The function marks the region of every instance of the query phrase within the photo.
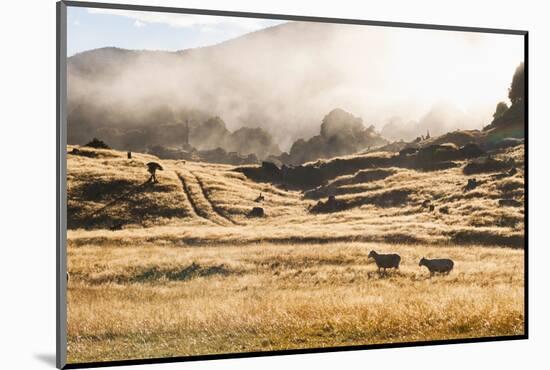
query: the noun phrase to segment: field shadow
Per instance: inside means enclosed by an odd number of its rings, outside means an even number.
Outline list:
[[[42,362],[43,363],[52,367],[56,367],[56,357],[55,353],[42,353],[40,354],[34,354],[34,358]]]
[[[407,277],[407,274],[405,274],[399,271],[386,271],[380,270],[382,271],[374,270],[376,271],[371,271],[367,273],[367,277],[370,279],[376,278],[379,279],[386,279],[394,277]]]
[[[184,281],[199,277],[208,277],[214,275],[219,275],[226,276],[233,272],[223,264],[212,266],[202,266],[194,262],[192,264],[180,270],[170,271],[161,271],[155,267],[147,270],[133,278],[131,282],[143,282],[165,279],[171,281]]]
[[[369,280],[372,279],[384,280],[385,279],[399,279],[408,280],[412,282],[419,281],[424,281],[436,278],[436,277],[441,275],[431,276],[428,274],[418,274],[399,271],[400,270],[394,271],[379,271],[375,270],[367,272],[367,277]]]

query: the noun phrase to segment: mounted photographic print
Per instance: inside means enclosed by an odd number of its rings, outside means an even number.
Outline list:
[[[527,32],[341,19],[74,2],[58,2],[58,366],[67,368],[393,347],[527,338],[527,184]]]

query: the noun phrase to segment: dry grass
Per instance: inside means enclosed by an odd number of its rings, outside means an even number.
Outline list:
[[[457,338],[523,334],[523,251],[499,248],[414,246],[353,243],[320,245],[271,245],[188,247],[137,246],[128,248],[90,245],[69,249],[71,280],[69,287],[69,361],[74,362],[270,350]],[[381,251],[396,251],[404,257],[401,271],[379,276],[372,261],[366,259],[371,248]],[[419,258],[444,255],[456,260],[456,269],[448,276],[429,278],[428,272],[417,266]],[[192,265],[199,266],[203,274],[182,274]]]
[[[357,180],[351,173],[331,181],[331,190],[338,191],[338,199],[351,207],[345,211],[326,214],[311,214],[308,209],[316,202],[295,191],[286,191],[266,183],[255,183],[226,165],[159,160],[152,156],[135,153],[130,161],[121,152],[93,149],[93,156],[68,155],[68,202],[69,206],[68,261],[70,274],[68,312],[69,363],[79,362],[299,348],[523,334],[524,313],[523,207],[500,207],[497,200],[509,197],[523,202],[523,147],[496,154],[495,159],[516,161],[519,172],[511,177],[498,173],[475,174],[480,186],[470,191],[463,190],[468,178],[461,172],[466,162],[455,168],[430,173],[394,167],[386,178]],[[370,249],[398,252],[404,258],[400,272],[379,277],[367,255]],[[417,267],[420,257],[453,257],[457,266],[451,275],[429,279],[427,271]],[[165,170],[158,173],[159,184],[141,187],[148,177],[144,163],[158,160]],[[397,206],[379,204],[375,201],[397,191],[407,191],[406,202]],[[245,216],[253,206],[263,206],[267,217],[252,219]],[[266,199],[261,204],[254,201],[261,192]],[[434,209],[422,205],[427,199]]]

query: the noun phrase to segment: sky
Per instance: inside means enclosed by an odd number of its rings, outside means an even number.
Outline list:
[[[251,32],[276,25],[285,22],[279,20],[182,14],[147,12],[126,10],[74,7],[68,7],[67,16],[67,52],[68,56],[87,50],[112,46],[128,49],[141,50],[165,50],[174,51],[216,44],[242,35]]]

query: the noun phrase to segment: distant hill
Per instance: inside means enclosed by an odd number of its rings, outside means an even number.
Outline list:
[[[181,144],[181,131],[178,127],[188,121],[190,128],[190,144],[199,149],[215,149],[218,145],[228,151],[234,150],[236,145],[221,143],[213,144],[202,135],[193,133],[211,118],[219,116],[230,133],[242,127],[262,129],[272,137],[271,143],[251,151],[261,158],[270,155],[278,155],[281,149],[287,151],[295,140],[302,138],[307,139],[317,134],[320,120],[332,109],[338,106],[355,113],[353,107],[341,106],[340,102],[349,100],[348,91],[342,91],[341,85],[361,84],[351,72],[368,62],[365,45],[358,48],[357,36],[367,45],[375,46],[384,40],[377,34],[375,38],[368,30],[350,26],[301,22],[291,22],[255,32],[212,46],[175,52],[157,51],[134,51],[110,47],[83,52],[68,58],[68,144],[82,144],[96,136],[118,149],[146,150],[148,145],[177,146]],[[363,74],[365,81],[375,77],[375,69],[371,73]],[[265,136],[261,130],[253,133]]]
[[[266,134],[279,135],[283,132],[274,125],[285,113],[280,98],[292,99],[293,84],[284,81],[293,81],[297,85],[304,83],[302,78],[296,78],[302,71],[285,71],[289,55],[299,58],[303,54],[289,53],[294,49],[313,49],[323,40],[323,33],[329,32],[330,27],[317,27],[313,24],[290,23],[283,26],[260,31],[213,46],[176,52],[127,50],[111,47],[86,51],[68,58],[68,143],[81,145],[97,135],[118,149],[146,150],[149,145],[177,146],[182,143],[180,126],[187,121],[191,127],[191,144],[200,149],[214,149],[219,146],[231,152],[242,141],[243,133],[237,134],[237,142],[225,137],[220,142],[210,142],[207,135],[192,132],[201,130],[200,126],[213,117],[220,116],[222,120],[233,122],[226,136],[241,127],[260,128],[249,132],[245,139],[249,142],[261,137],[262,145],[250,151],[258,156],[278,155],[280,151],[275,140],[265,143]],[[283,77],[278,84],[271,82],[275,73]],[[303,68],[309,67],[309,61],[305,61]],[[320,75],[308,77],[314,80]],[[289,128],[294,122],[287,122]],[[271,127],[270,133],[264,130]]]

